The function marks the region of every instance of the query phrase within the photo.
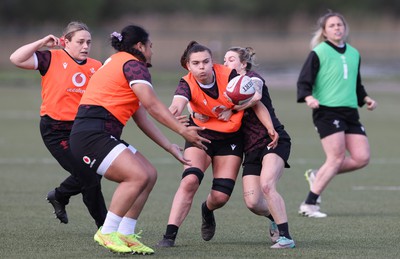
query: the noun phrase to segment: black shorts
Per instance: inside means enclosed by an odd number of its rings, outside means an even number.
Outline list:
[[[124,141],[120,139],[123,126],[117,119],[107,112],[104,108],[92,106],[79,106],[78,115],[75,121],[71,132],[70,141],[71,150],[75,158],[81,167],[87,172],[93,172],[104,175],[111,163],[120,153],[128,147],[134,154],[137,150]]]
[[[99,176],[91,174],[81,174],[83,170],[78,162],[72,152],[70,141],[70,135],[73,125],[73,121],[61,121],[55,120],[46,115],[41,117],[40,126],[41,135],[46,146],[53,156],[64,169],[71,173],[71,174],[75,180],[68,178],[64,181],[58,189],[61,193],[61,188],[63,193],[69,192],[73,192],[77,193],[82,192],[83,189],[88,188],[94,185],[100,185],[100,180]]]
[[[41,117],[40,124],[40,130],[43,141],[47,148],[53,156],[64,169],[70,173],[75,176],[76,171],[74,167],[75,161],[70,149],[69,139],[71,130],[72,129],[73,121],[61,121],[55,120],[50,117],[46,115]]]
[[[212,157],[217,156],[223,156],[232,155],[237,156],[241,158],[243,157],[243,137],[241,132],[237,132],[239,133],[228,138],[220,140],[212,140],[211,143],[203,143],[207,148],[206,152],[208,156]],[[185,149],[189,147],[193,147],[192,143],[186,141],[185,144]]]
[[[345,107],[332,107],[320,106],[320,108],[313,110],[313,122],[316,129],[321,139],[332,134],[343,131],[347,134],[357,134],[366,135],[365,129],[359,120],[359,116],[358,109]]]
[[[288,161],[290,155],[291,147],[291,141],[289,135],[280,133],[280,138],[279,138],[277,147],[274,149],[268,149],[266,145],[264,148],[255,149],[245,154],[243,165],[243,170],[242,177],[248,175],[260,175],[262,167],[262,161],[265,155],[272,153],[276,154],[283,159],[285,164],[285,168],[290,168]]]
[[[71,145],[71,149],[73,153],[75,158],[80,165],[84,170],[103,175],[112,161],[125,149],[129,146],[126,143],[118,139],[114,138],[108,133],[96,131],[82,131],[71,135],[70,140]],[[109,159],[109,154],[111,154],[114,153],[113,157],[103,171],[104,164],[103,162],[106,158]]]

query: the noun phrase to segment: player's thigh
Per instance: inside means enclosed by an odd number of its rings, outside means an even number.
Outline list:
[[[273,184],[275,185],[283,174],[285,163],[283,159],[281,157],[274,153],[270,153],[266,155],[265,155],[262,162],[262,167],[260,179],[261,183]]]
[[[186,159],[190,160],[191,164],[190,166],[184,166],[184,170],[185,169],[192,167],[198,168],[204,173],[206,169],[207,169],[211,162],[211,159],[204,150],[202,150],[196,147],[190,147],[186,148],[183,155],[184,155],[185,159]]]
[[[225,156],[214,156],[212,163],[213,171],[213,177],[216,178],[226,178],[233,179],[235,180],[238,174],[242,160],[242,158],[234,155],[227,155]]]
[[[126,149],[120,153],[111,164],[107,170],[104,176],[108,179],[117,182],[127,181],[146,182],[150,179],[149,171],[148,173],[149,168],[145,158],[141,155],[137,155],[140,153],[133,154],[129,149]]]
[[[346,152],[346,144],[345,135],[344,131],[340,131],[325,137],[321,139],[322,146],[326,155],[327,155],[328,159],[331,158],[335,158],[344,157],[344,156]]]
[[[367,160],[369,159],[370,155],[370,147],[368,139],[366,135],[358,134],[346,134],[346,147],[350,154],[354,159]]]
[[[263,195],[260,186],[260,176],[256,175],[246,175],[242,178],[243,192],[243,197],[246,203],[257,204],[259,200],[263,199]]]

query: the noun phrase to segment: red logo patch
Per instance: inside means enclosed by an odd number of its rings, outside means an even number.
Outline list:
[[[83,162],[87,164],[90,164],[91,163],[91,159],[89,157],[85,156],[83,158]]]

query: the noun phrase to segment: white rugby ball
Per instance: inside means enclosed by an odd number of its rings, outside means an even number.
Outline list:
[[[226,88],[226,95],[227,95],[233,104],[240,105],[244,104],[247,102],[254,96],[255,92],[254,83],[249,76],[243,75],[239,75],[230,80]]]

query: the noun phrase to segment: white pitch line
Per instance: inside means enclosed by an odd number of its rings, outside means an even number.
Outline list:
[[[50,157],[38,158],[0,158],[0,165],[4,165],[31,164],[50,164],[57,163],[54,158]],[[390,158],[377,158],[371,160],[369,164],[372,165],[400,165],[400,159]],[[294,159],[288,161],[292,165],[303,165],[316,164],[321,163],[322,160],[304,159]],[[156,158],[148,158],[152,163],[157,164],[170,164],[179,163],[175,159],[167,157],[160,157]],[[0,138],[0,144],[2,141]]]
[[[396,158],[375,158],[371,159],[369,164],[372,165],[389,165],[387,164],[394,165],[400,165],[400,159]],[[323,159],[306,159],[298,158],[296,159],[289,159],[289,164],[305,165],[314,164],[321,164],[324,162]]]
[[[53,158],[49,157],[47,158],[0,158],[0,165],[20,165],[41,164],[46,164],[44,165],[51,164],[57,164],[57,161]],[[175,159],[171,158],[161,158],[153,159],[149,158],[150,161],[155,164],[167,165],[172,164],[180,164]]]
[[[371,191],[369,190],[376,191],[400,191],[400,186],[352,186],[352,190],[358,191],[362,191],[366,190]]]

